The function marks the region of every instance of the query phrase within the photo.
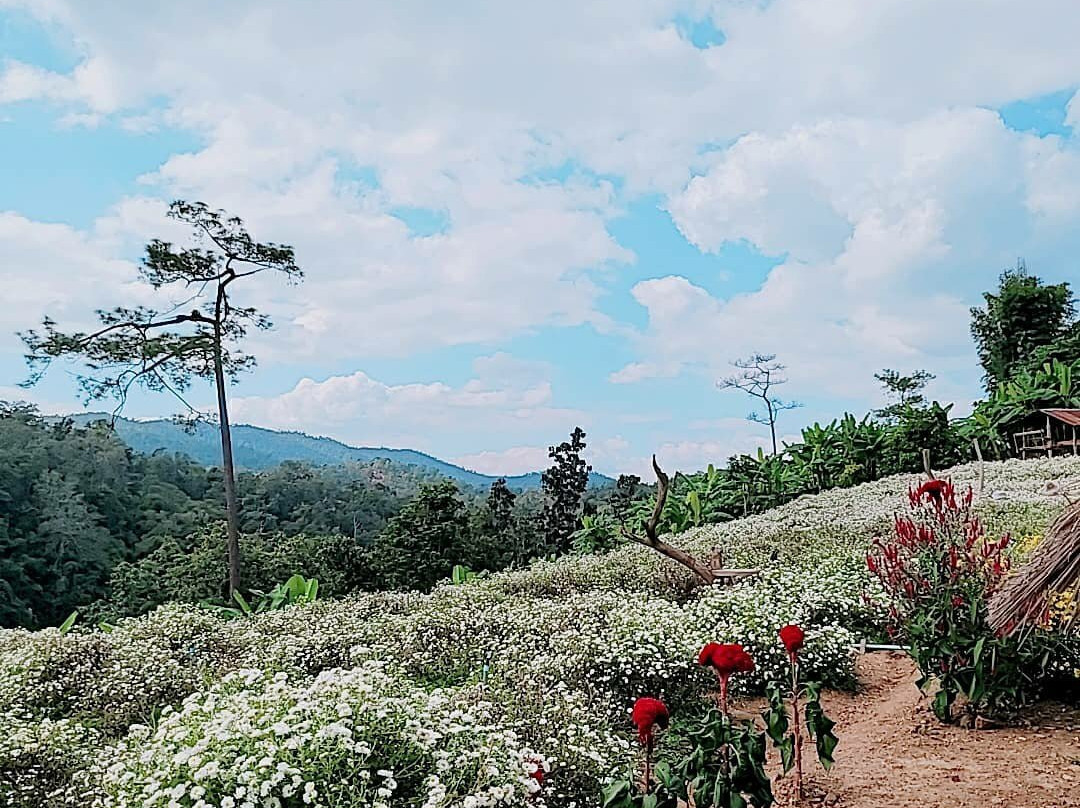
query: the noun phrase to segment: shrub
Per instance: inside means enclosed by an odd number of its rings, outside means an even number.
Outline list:
[[[953,720],[958,697],[962,697],[964,711],[970,716],[1006,714],[1037,696],[1045,680],[1049,662],[1059,644],[1058,635],[1041,627],[1009,637],[997,636],[987,625],[987,600],[1001,584],[1010,567],[1008,534],[999,539],[990,538],[972,506],[974,497],[971,488],[959,494],[952,483],[945,480],[931,480],[909,491],[910,515],[897,516],[891,538],[876,538],[866,561],[889,595],[892,629],[904,637],[921,672],[920,688],[935,682],[938,689],[933,701],[934,713],[943,721]]]

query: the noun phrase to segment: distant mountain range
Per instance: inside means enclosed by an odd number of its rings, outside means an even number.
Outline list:
[[[297,461],[319,466],[384,459],[397,464],[420,467],[469,486],[485,488],[499,478],[475,472],[415,450],[350,446],[330,438],[313,436],[298,432],[284,432],[248,425],[234,425],[231,432],[235,463],[240,468],[250,470],[268,469],[286,461]],[[203,465],[216,466],[221,464],[220,436],[216,426],[198,423],[192,433],[171,420],[136,420],[118,418],[115,423],[116,434],[133,450],[147,455],[160,450],[185,454]],[[518,490],[536,489],[541,485],[541,472],[506,477],[507,485]],[[108,420],[110,416],[103,413],[79,413],[68,416],[76,425],[84,426],[96,421]],[[614,482],[608,477],[593,471],[590,486],[602,486]]]

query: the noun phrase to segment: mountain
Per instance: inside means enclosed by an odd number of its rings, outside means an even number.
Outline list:
[[[238,468],[250,470],[268,469],[286,461],[297,461],[319,466],[384,459],[399,464],[423,468],[469,486],[485,489],[498,478],[472,471],[415,450],[350,446],[330,438],[313,436],[298,432],[284,432],[243,424],[232,426],[233,457]],[[185,427],[170,420],[136,420],[117,418],[115,424],[116,433],[133,451],[149,454],[159,450],[182,453],[205,465],[221,465],[220,436],[215,426],[199,423],[191,433]],[[536,489],[541,485],[541,472],[505,477],[509,486],[518,490]],[[67,417],[80,427],[110,418],[105,413],[78,413]],[[609,477],[593,472],[590,477],[590,486],[604,486],[613,482]]]

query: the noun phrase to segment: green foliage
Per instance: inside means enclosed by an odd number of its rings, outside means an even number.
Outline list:
[[[934,480],[911,492],[912,515],[897,518],[893,537],[876,540],[867,562],[890,598],[891,629],[905,639],[921,672],[920,687],[937,687],[932,709],[941,721],[953,721],[958,696],[963,698],[963,711],[970,716],[1007,714],[1038,696],[1048,679],[1048,666],[1069,658],[1061,637],[1051,630],[1036,628],[1001,637],[987,625],[987,600],[999,588],[1009,570],[1008,535],[999,540],[991,539],[972,507],[972,491],[958,492],[948,481]]]
[[[926,402],[922,392],[928,382],[932,381],[936,376],[924,370],[916,370],[907,375],[892,369],[885,369],[879,373],[875,374],[875,379],[879,381],[890,400],[889,405],[874,414],[886,422],[895,419],[899,412],[908,406],[919,407],[923,406]]]
[[[835,722],[825,715],[820,702],[821,683],[805,683],[803,694],[805,701],[805,712],[806,726],[809,733],[814,740],[819,761],[826,770],[830,769],[834,763],[833,754],[838,743],[838,739],[834,732]]]
[[[744,808],[748,805],[763,808],[773,804],[772,784],[765,770],[766,754],[766,735],[755,728],[751,722],[734,722],[719,710],[712,708],[707,711],[698,725],[686,730],[686,741],[690,751],[673,765],[663,761],[656,765],[654,772],[657,782],[643,792],[634,780],[617,780],[604,788],[602,805],[606,808],[673,808],[680,802],[690,799],[701,808]]]
[[[967,440],[948,416],[953,405],[943,406],[934,400],[929,406],[919,407],[909,405],[898,411],[896,424],[886,433],[884,442],[883,473],[890,474],[921,471],[923,467],[922,450],[929,450],[932,467],[939,469],[951,467],[970,456],[971,450]]]
[[[695,803],[699,806],[711,806],[715,808],[741,808],[747,804],[760,808],[773,804],[771,781],[765,771],[766,749],[765,734],[756,730],[751,722],[733,722],[719,710],[713,709],[707,713],[699,727],[688,734],[693,751],[675,767],[675,774],[684,786],[679,793],[684,796],[692,791]]]
[[[370,550],[370,566],[378,573],[377,587],[390,589],[405,588],[429,589],[438,581],[449,576],[454,566],[467,562],[470,527],[467,510],[456,485],[451,480],[426,486],[391,519]]]
[[[319,581],[313,578],[309,579],[300,574],[294,574],[287,581],[280,583],[268,592],[252,590],[253,605],[240,591],[233,591],[232,596],[236,606],[221,606],[216,608],[221,612],[234,617],[247,617],[296,605],[311,603],[318,599]]]
[[[234,608],[227,599],[224,572],[224,525],[217,523],[195,535],[189,542],[167,541],[139,561],[119,563],[112,572],[109,595],[88,609],[92,619],[112,621],[124,616],[142,614],[167,602],[215,603]],[[256,601],[264,595],[283,594],[275,585],[290,578],[296,569],[303,569],[332,593],[343,593],[366,583],[371,575],[361,556],[363,548],[349,537],[321,537],[302,534],[291,536],[280,534],[242,534],[241,543],[248,569],[249,595]]]
[[[1000,455],[1012,450],[1008,440],[1010,431],[1021,419],[1039,409],[1050,408],[1080,408],[1080,386],[1076,382],[1080,377],[1080,356],[1067,361],[1052,359],[1040,365],[1019,370],[1007,381],[1001,383],[987,400],[979,402],[972,416],[967,419],[964,426],[965,432],[973,438],[978,437],[994,448],[995,454]]]
[[[482,577],[485,573],[478,573],[461,564],[458,564],[453,567],[450,577],[451,584],[455,586],[460,586],[469,583]]]
[[[59,635],[66,635],[74,626],[79,616],[79,611],[75,610],[69,615],[58,628]]]
[[[992,393],[1034,362],[1039,366],[1059,352],[1058,343],[1067,351],[1075,349],[1077,340],[1077,326],[1074,319],[1076,303],[1068,283],[1045,284],[1037,277],[1029,274],[1021,261],[1016,267],[1001,274],[998,290],[984,294],[985,307],[972,309],[971,330],[984,371],[987,392]],[[1066,356],[1070,360],[1077,358],[1076,353]]]
[[[876,479],[881,475],[883,466],[887,465],[884,454],[889,428],[867,416],[859,420],[847,412],[843,417],[823,426],[817,423],[803,429],[801,441],[785,448],[794,465],[803,467],[815,491],[821,491],[836,487],[847,487]]]
[[[228,380],[254,367],[255,358],[240,351],[238,346],[250,328],[267,329],[271,322],[253,308],[234,305],[229,299],[230,285],[238,279],[266,271],[277,271],[293,282],[304,277],[289,246],[256,243],[245,230],[240,219],[210,210],[205,204],[176,201],[170,205],[168,216],[193,228],[198,245],[179,248],[157,238],[148,243],[139,278],[155,290],[179,285],[196,290],[189,312],[177,313],[175,308],[157,311],[143,307],[117,307],[97,312],[101,327],[93,332],[63,332],[46,316],[39,331],[31,330],[20,335],[28,349],[27,359],[31,372],[29,385],[37,382],[53,360],[72,357],[85,363],[88,371],[75,375],[88,400],[115,399],[122,408],[132,385],[181,397],[195,379],[214,380],[217,365]]]
[[[763,512],[807,494],[869,482],[891,474],[922,471],[922,449],[929,449],[934,468],[947,468],[967,458],[971,451],[968,433],[948,417],[952,405],[922,404],[909,391],[909,402],[892,408],[889,423],[868,415],[860,420],[849,414],[826,425],[815,423],[803,429],[800,442],[785,445],[783,453],[773,455],[759,449],[755,454],[731,457],[723,470],[710,465],[706,471],[693,474],[675,473],[661,521],[660,532],[677,534],[701,525],[728,521],[736,517]],[[596,514],[585,518],[576,536],[578,550],[602,550],[618,545],[621,528],[637,529],[652,511],[654,499],[633,499],[627,504],[613,498]],[[615,504],[621,508],[622,518],[615,517]]]

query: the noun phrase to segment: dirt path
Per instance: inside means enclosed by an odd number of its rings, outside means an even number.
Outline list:
[[[855,695],[826,694],[826,709],[836,721],[840,742],[833,771],[824,774],[818,765],[807,790],[806,805],[855,808],[1080,808],[1080,710],[1047,704],[1025,718],[1022,727],[981,731],[942,726],[935,720],[914,685],[916,677],[913,665],[904,655],[876,654],[861,657],[858,670],[864,691]],[[781,798],[780,805],[790,804],[790,800]]]

